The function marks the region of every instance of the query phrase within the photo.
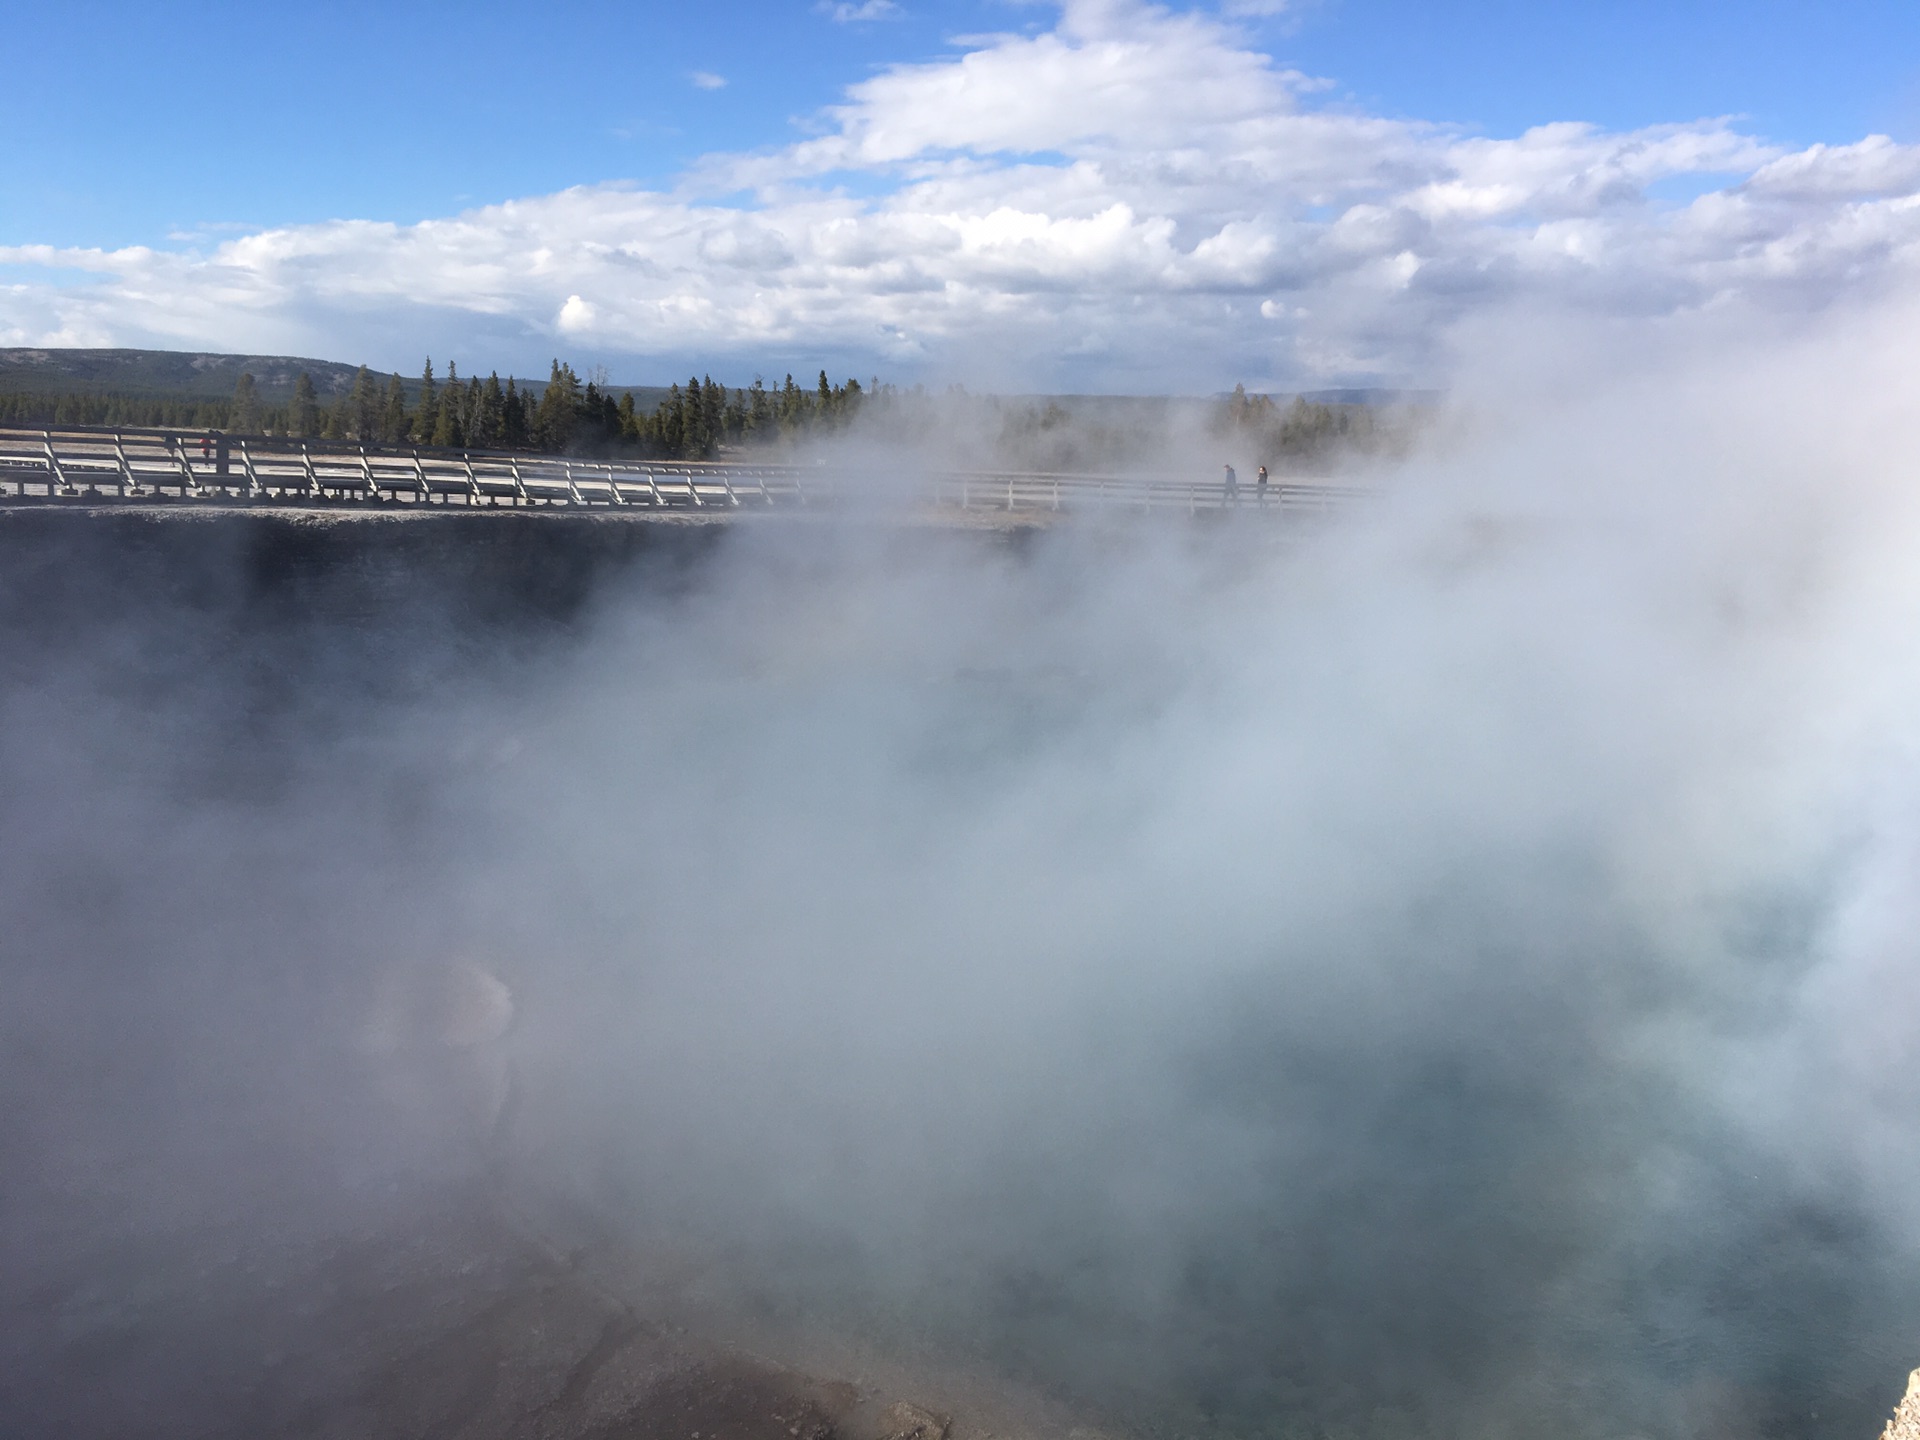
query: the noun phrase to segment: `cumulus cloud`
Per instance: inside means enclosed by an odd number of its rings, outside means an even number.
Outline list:
[[[725,77],[711,71],[695,71],[690,73],[689,78],[691,83],[698,88],[705,90],[717,90],[725,87],[727,83]]]
[[[560,309],[555,326],[563,333],[578,333],[590,330],[594,321],[594,307],[580,296],[571,294]]]
[[[1069,0],[1045,30],[973,38],[947,59],[893,66],[851,87],[810,138],[758,153],[712,155],[670,191],[610,181],[402,226],[341,219],[177,248],[0,250],[27,278],[0,296],[0,335],[17,344],[82,334],[129,342],[316,351],[401,365],[423,347],[540,368],[557,337],[638,370],[688,357],[741,373],[794,356],[909,378],[930,371],[998,384],[1202,389],[1235,382],[1444,381],[1458,328],[1504,308],[1663,316],[1735,303],[1804,310],[1910,273],[1920,255],[1920,150],[1879,136],[1791,153],[1718,118],[1617,132],[1577,123],[1547,123],[1516,136],[1489,136],[1314,103],[1317,84],[1258,52],[1230,20],[1118,0]],[[1674,180],[1701,194],[1684,204],[1660,198]],[[80,281],[38,284],[32,274],[57,268]]]

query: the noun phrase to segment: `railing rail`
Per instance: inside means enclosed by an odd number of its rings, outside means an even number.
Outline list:
[[[1229,490],[1220,482],[1173,474],[1094,474],[1055,472],[889,472],[872,467],[843,469],[735,459],[719,461],[589,460],[499,452],[363,445],[353,442],[131,428],[66,427],[34,430],[0,428],[0,502],[123,499],[335,505],[387,504],[463,508],[480,506],[675,509],[713,513],[839,503],[1007,514],[1103,509],[1194,514],[1232,508],[1284,516],[1328,513],[1368,493],[1352,485],[1294,478]]]

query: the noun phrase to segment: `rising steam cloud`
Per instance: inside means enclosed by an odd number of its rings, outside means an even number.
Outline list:
[[[995,1363],[1123,1428],[1192,1435],[1866,1435],[1920,1346],[1912,1063],[1916,758],[1914,410],[1905,301],[1786,337],[1752,317],[1714,316],[1662,334],[1491,329],[1427,452],[1381,480],[1377,501],[1323,529],[1088,522],[1010,537],[846,523],[748,523],[680,558],[608,572],[564,625],[476,626],[459,595],[414,576],[341,615],[337,589],[281,584],[264,602],[218,562],[165,625],[128,617],[13,643],[6,696],[8,1019],[9,1172],[41,1177],[11,1202],[10,1231],[69,1254],[89,1235],[161,1230],[217,1195],[240,1234],[351,1232],[404,1175],[468,1173],[464,1098],[498,1076],[447,1068],[397,1086],[358,1038],[393,966],[476,964],[511,988],[513,1099],[492,1151],[517,1185],[674,1264],[713,1303]]]

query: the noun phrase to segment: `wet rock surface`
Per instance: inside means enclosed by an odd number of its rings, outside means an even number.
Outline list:
[[[554,1440],[668,1436],[724,1440],[944,1440],[947,1424],[924,1409],[874,1396],[849,1382],[824,1380],[649,1318],[485,1205],[456,1201],[375,1236],[306,1245],[282,1253],[220,1253],[209,1237],[159,1246],[137,1284],[123,1254],[110,1281],[45,1277],[10,1320],[14,1343],[4,1404],[14,1433],[42,1435],[397,1437],[549,1437]]]

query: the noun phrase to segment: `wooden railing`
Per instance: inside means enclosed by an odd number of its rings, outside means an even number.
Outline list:
[[[195,432],[74,427],[44,430],[0,429],[0,502],[46,502],[79,500],[272,502],[326,505],[389,504],[444,506],[601,506],[726,514],[744,507],[772,508],[851,504],[998,513],[1058,512],[1096,508],[1195,513],[1233,507],[1276,515],[1326,513],[1364,493],[1353,486],[1288,479],[1261,489],[1244,479],[1233,494],[1220,482],[1173,475],[994,472],[893,472],[853,466],[583,459]]]

